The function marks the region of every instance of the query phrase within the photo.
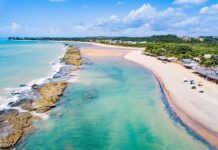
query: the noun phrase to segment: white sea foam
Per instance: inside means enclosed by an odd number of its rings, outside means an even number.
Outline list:
[[[20,107],[14,107],[14,109],[16,109],[20,112],[28,112],[28,111],[23,109]]]
[[[14,102],[18,100],[18,98],[15,94],[15,96],[8,97],[4,96],[6,97],[1,96],[0,99],[0,110],[8,109],[11,107],[9,106],[8,105],[9,102]]]
[[[79,81],[77,77],[73,77],[69,79],[68,82],[70,83],[74,83]]]
[[[45,113],[41,113],[31,112],[32,115],[40,118],[43,120],[45,120],[49,119],[49,114]]]
[[[66,46],[65,46],[62,48],[63,52],[56,61],[50,62],[51,69],[52,71],[48,73],[46,77],[37,79],[34,79],[26,84],[26,86],[22,87],[12,88],[8,87],[4,89],[6,93],[22,93],[26,91],[31,90],[31,86],[35,84],[40,85],[45,84],[43,83],[49,82],[48,79],[53,77],[60,69],[60,68],[64,66],[64,64],[62,64],[60,60],[64,55],[66,51]],[[8,107],[8,103],[17,101],[18,100],[19,100],[17,96],[15,95],[16,96],[6,97],[0,97],[0,110],[7,109],[11,108],[10,107],[9,105]]]
[[[29,86],[23,86],[25,87],[11,88],[10,87],[3,89],[7,92],[12,93],[20,93],[31,89],[31,87]]]
[[[10,106],[6,105],[8,104],[3,102],[0,106],[0,112],[1,110],[10,109]]]

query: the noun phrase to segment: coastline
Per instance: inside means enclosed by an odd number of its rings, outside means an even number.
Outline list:
[[[105,47],[110,48],[119,48],[117,49],[122,48],[126,50],[134,50],[132,49],[137,50],[144,50],[144,48],[132,47],[122,46],[116,45],[112,45],[100,43],[90,42],[81,42],[79,43],[84,43],[91,44],[95,46]]]
[[[19,79],[19,82],[16,82],[17,81],[16,78],[11,79],[14,81],[15,80],[15,83],[16,84],[3,86],[0,90],[1,90],[0,95],[0,101],[1,99],[0,106],[0,111],[6,109],[8,104],[8,103],[17,101],[18,99],[19,101],[19,97],[17,97],[17,93],[20,93],[25,92],[29,90],[31,90],[31,86],[34,84],[38,84],[38,85],[42,84],[47,80],[52,78],[60,69],[60,68],[64,67],[64,64],[60,62],[61,59],[64,55],[66,51],[66,46],[63,45],[65,44],[59,43],[58,43],[57,47],[56,45],[58,51],[59,51],[55,56],[54,58],[52,55],[52,59],[46,60],[46,65],[43,65],[47,67],[42,69],[46,70],[46,72],[44,71],[40,74],[37,72],[33,71],[35,75],[36,76],[31,76],[26,79],[25,77],[21,77],[25,79],[26,80]],[[22,72],[27,71],[25,70],[18,70]],[[32,50],[27,50],[30,51],[31,51],[32,54]],[[30,42],[32,41],[27,41]],[[34,52],[35,48],[33,51]]]
[[[163,93],[164,92],[167,99],[167,101],[172,109],[181,120],[183,122],[195,132],[200,135],[203,139],[201,140],[207,140],[203,142],[207,142],[207,141],[213,146],[217,148],[218,146],[218,134],[216,133],[216,129],[214,132],[214,126],[210,128],[206,126],[205,122],[201,120],[194,118],[193,113],[187,112],[184,109],[185,105],[178,105],[178,101],[177,97],[174,93],[172,94],[173,89],[169,88],[169,82],[167,85],[165,82],[166,78],[163,78],[161,73],[156,70],[161,69],[158,67],[163,67],[159,64],[162,63],[159,61],[159,63],[156,68],[150,65],[151,64],[146,64],[146,61],[148,61],[151,59],[156,62],[151,62],[153,63],[158,62],[158,60],[155,58],[151,58],[148,60],[145,59],[149,57],[142,54],[142,51],[133,51],[128,53],[123,57],[128,60],[136,63],[144,67],[152,72],[158,80],[160,84],[163,89]],[[186,94],[185,92],[180,91],[181,93]],[[183,84],[181,79],[180,83]],[[194,75],[192,76],[198,76],[196,75],[192,74]],[[164,64],[162,65],[166,65],[168,64]],[[174,79],[172,78],[172,80],[176,80]],[[183,68],[184,70],[186,69],[184,68]],[[193,92],[195,91],[190,91]],[[201,121],[203,122],[198,122]]]
[[[217,142],[217,136],[213,134],[215,133],[209,129],[204,127],[201,123],[198,122],[185,112],[184,112],[180,106],[179,108],[175,102],[175,96],[171,95],[171,90],[169,90],[167,86],[162,79],[162,78],[159,74],[155,72],[154,68],[142,64],[141,59],[139,61],[138,56],[143,57],[145,56],[140,53],[144,49],[142,48],[135,48],[135,49],[131,47],[129,48],[118,46],[100,44],[101,46],[108,47],[109,49],[100,49],[104,52],[102,52],[97,49],[93,49],[89,50],[89,47],[83,48],[81,48],[81,52],[83,55],[102,56],[119,56],[135,63],[137,63],[141,65],[152,72],[155,76],[159,82],[164,93],[167,98],[166,100],[173,112],[177,113],[176,114],[179,118],[183,122],[189,127],[196,133],[200,135],[200,137],[202,137],[204,143],[209,144],[209,148],[210,147],[214,148],[208,143],[206,142],[208,141],[213,145],[217,148],[218,147]],[[38,112],[46,112],[52,108],[55,107],[55,104],[47,105],[49,103],[46,103],[46,106]],[[29,114],[24,113],[23,115],[26,120],[27,117],[27,121],[29,125]],[[64,90],[56,96],[60,97],[55,102],[56,103],[59,99],[62,94],[63,94],[65,87],[65,84],[64,87],[60,88]],[[137,57],[131,57],[133,58],[127,57],[131,54],[135,56],[136,55]],[[72,68],[69,68],[64,71],[68,72],[70,69],[72,72]],[[91,43],[98,47],[100,45],[95,43]],[[29,132],[27,131],[28,132],[24,132],[24,134],[21,138],[25,137],[25,134]],[[57,75],[56,77],[60,77],[58,75],[54,73],[53,76]],[[111,50],[110,49],[109,51],[110,48],[115,48]],[[47,83],[43,83],[44,86]],[[30,114],[36,117],[38,117],[32,114]],[[205,138],[207,141],[204,141]],[[65,62],[67,58],[65,58]],[[63,66],[59,68],[63,68]],[[15,113],[17,112],[13,112],[11,113]],[[20,140],[19,138],[18,141]]]
[[[17,100],[8,103],[6,107],[2,110],[0,110],[0,119],[1,125],[0,132],[0,148],[6,149],[14,147],[15,145],[29,133],[33,132],[34,128],[32,122],[36,120],[40,119],[40,115],[47,112],[51,109],[55,107],[57,102],[59,101],[72,77],[71,72],[79,69],[82,64],[82,59],[81,54],[79,48],[71,45],[66,45],[66,51],[64,55],[61,59],[59,57],[60,63],[64,64],[61,66],[57,72],[56,72],[50,77],[43,81],[43,83],[35,83],[31,85],[30,89],[23,91],[19,91],[13,96],[17,96]]]
[[[146,62],[146,58],[151,56],[146,56],[142,54],[143,48],[136,48],[130,47],[118,46],[103,44],[88,42],[94,45],[113,49],[110,51],[119,51],[120,48],[122,48],[120,55],[116,55],[116,53],[105,53],[104,57],[105,56],[118,56],[123,57],[123,58],[138,64],[144,67],[152,72],[155,76],[159,82],[161,89],[163,89],[163,93],[165,94],[167,100],[166,100],[169,105],[170,109],[174,112],[175,112],[175,116],[179,118],[180,122],[180,124],[186,128],[187,132],[210,147],[212,149],[217,149],[218,147],[218,135],[217,130],[213,131],[214,127],[216,130],[217,128],[215,124],[212,128],[208,127],[207,126],[208,121],[204,121],[204,119],[201,119],[200,110],[191,114],[188,113],[184,110],[183,109],[187,106],[183,105],[178,105],[175,100],[178,98],[176,94],[172,94],[173,89],[167,87],[169,86],[164,83],[163,77],[162,79],[161,74],[166,74],[166,72],[164,73],[156,72],[160,67],[162,67],[157,65],[157,68],[153,67],[153,69],[151,64],[147,65],[144,65],[143,62]],[[189,70],[185,68],[184,68],[179,64],[177,64],[173,63],[174,67],[179,68],[179,70],[183,70],[185,74],[184,75],[188,72],[188,77],[192,79],[193,78],[197,81],[202,81],[203,79],[203,83],[206,87],[205,91],[206,89],[207,94],[211,94],[211,89],[216,89],[217,85],[200,77]],[[85,54],[97,56],[102,56],[100,51],[96,50],[87,51],[87,48],[81,50]],[[158,60],[155,58],[151,58],[156,61],[152,63],[156,64],[158,61],[160,65],[161,61]],[[183,84],[183,78],[184,77],[180,78],[179,84]],[[197,120],[200,118],[201,121],[203,120],[203,124]],[[132,52],[132,55],[129,59],[127,55],[131,54]],[[199,117],[196,119],[194,115],[196,115]],[[186,88],[191,88],[186,85],[185,89]],[[198,96],[197,98],[194,97],[195,100],[198,100]],[[174,77],[171,82],[175,81]],[[139,58],[142,57],[147,57],[142,59]],[[182,91],[181,93],[186,94],[186,93]],[[217,92],[213,97],[216,97]],[[197,92],[195,91],[191,91],[191,93],[193,92]],[[193,108],[187,108],[191,110]],[[135,53],[139,53],[137,54],[135,56]],[[126,51],[123,50],[126,48]],[[163,65],[167,65],[169,64],[165,64]],[[216,99],[212,99],[215,100],[216,102]],[[212,116],[211,119],[213,120]],[[218,120],[217,122],[214,123],[218,123]]]

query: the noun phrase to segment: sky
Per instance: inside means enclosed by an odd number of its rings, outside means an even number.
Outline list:
[[[0,37],[17,36],[35,36],[40,37],[44,36],[61,37],[73,37],[96,36],[144,36],[168,34],[175,34],[181,36],[198,36],[203,35],[218,36],[218,0],[0,0]]]

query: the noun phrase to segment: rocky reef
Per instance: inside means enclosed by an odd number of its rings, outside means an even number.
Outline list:
[[[49,111],[52,108],[56,106],[56,104],[59,100],[67,86],[67,82],[66,77],[69,73],[70,78],[70,72],[75,69],[70,68],[74,66],[79,67],[82,63],[82,59],[79,48],[68,44],[67,50],[64,57],[62,58],[62,62],[66,64],[66,66],[60,69],[60,71],[55,74],[53,78],[48,80],[49,82],[39,85],[34,84],[31,89],[31,91],[27,94],[25,93],[18,101],[7,104],[12,108],[0,111],[0,149],[4,149],[11,148],[23,137],[28,129],[33,127],[32,125],[32,121],[34,118],[31,112],[42,113]],[[23,111],[21,112],[17,109],[17,107],[21,108]],[[25,95],[32,95],[28,96]]]
[[[68,65],[80,66],[82,63],[82,59],[81,54],[79,48],[71,45],[69,45],[67,49],[67,53],[66,51],[65,55],[62,60],[64,62]]]
[[[53,107],[55,107],[56,103],[60,98],[60,97],[65,89],[67,85],[67,82],[58,82],[56,83],[50,83],[46,84],[40,88],[38,90],[42,98],[38,100],[33,103],[32,102],[32,107],[34,108],[37,113],[41,113],[45,112],[49,110]]]
[[[18,110],[12,109],[8,109],[10,110],[4,110],[0,112],[0,147],[3,148],[9,148],[15,145],[21,138],[24,133],[25,129],[31,126],[31,122],[30,118],[33,116],[28,112],[19,112]]]

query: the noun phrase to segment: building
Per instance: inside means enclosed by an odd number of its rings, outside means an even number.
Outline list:
[[[165,61],[167,60],[167,57],[163,56],[158,56],[157,59]]]
[[[177,60],[178,59],[174,57],[170,57],[166,59],[170,62],[176,62]]]
[[[218,84],[218,68],[213,69],[201,67],[199,67],[196,69],[196,73],[205,78],[208,80],[213,81]]]
[[[198,67],[198,63],[195,61],[191,59],[182,59],[182,65],[187,68],[190,69],[196,69]]]

